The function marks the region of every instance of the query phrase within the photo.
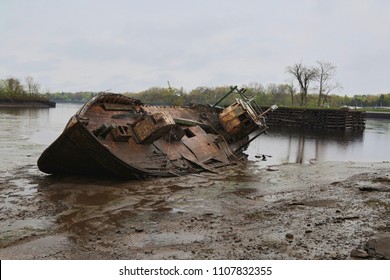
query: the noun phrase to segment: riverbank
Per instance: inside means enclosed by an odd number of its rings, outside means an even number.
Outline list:
[[[73,177],[59,178],[44,176],[37,171],[35,166],[23,167],[0,179],[0,259],[343,259],[364,258],[373,259],[390,258],[390,179],[389,175],[390,163],[352,163],[332,162],[305,165],[289,164],[274,166],[259,165],[259,162],[249,162],[240,166],[225,168],[218,174],[205,173],[177,178],[170,178],[145,181],[118,181]]]

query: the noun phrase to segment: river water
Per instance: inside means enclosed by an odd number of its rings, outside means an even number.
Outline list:
[[[302,163],[332,161],[377,162],[390,160],[390,120],[381,120],[367,119],[366,128],[363,132],[346,132],[334,131],[320,132],[292,129],[270,128],[268,133],[253,141],[247,150],[249,160],[257,161],[259,165],[271,165],[285,163]],[[27,108],[29,109],[0,108],[0,173],[12,176],[14,170],[26,167],[30,173],[41,174],[36,167],[36,161],[45,148],[53,142],[61,133],[69,119],[81,106],[81,104],[63,104],[59,103],[56,108],[45,109]],[[266,161],[262,161],[262,155],[266,155]]]

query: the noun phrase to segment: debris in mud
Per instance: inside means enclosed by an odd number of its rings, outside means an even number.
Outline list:
[[[294,239],[294,235],[290,233],[287,233],[286,236],[286,238],[290,240]]]
[[[365,248],[367,251],[369,256],[375,259],[383,259],[390,260],[390,233],[384,233],[376,236],[371,239],[366,243]]]
[[[355,220],[359,219],[359,216],[347,216],[343,217],[336,217],[332,220],[334,220],[334,222],[338,223],[336,222],[340,222],[348,220]]]
[[[379,176],[375,173],[373,177],[371,174],[371,176],[367,174],[367,177],[366,175],[364,179],[362,175],[362,179],[356,184],[358,188],[360,191],[369,192],[390,192],[390,179],[387,177],[388,175],[382,177],[382,176],[377,177]]]
[[[272,166],[268,166],[267,169],[267,171],[279,171],[279,168]]]
[[[365,259],[369,257],[368,253],[364,250],[360,249],[353,249],[350,254],[351,258],[361,259]]]
[[[261,157],[261,161],[267,161],[267,157],[273,157],[270,155],[260,154],[256,154],[255,157],[256,158],[260,159]]]
[[[136,228],[134,229],[136,233],[137,231],[139,233],[144,232],[144,229],[142,228]]]
[[[363,185],[365,186],[360,186],[359,189],[360,191],[373,192],[390,192],[390,186],[380,185]]]

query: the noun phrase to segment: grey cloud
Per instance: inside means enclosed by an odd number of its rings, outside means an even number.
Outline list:
[[[386,1],[377,0],[371,1],[313,1],[309,0],[287,1],[241,1],[235,0],[221,1],[198,1],[192,2],[175,0],[159,1],[74,1],[21,1],[0,2],[0,31],[3,39],[0,60],[3,71],[9,71],[11,75],[23,73],[36,77],[44,77],[53,90],[83,89],[100,90],[114,84],[118,90],[140,90],[157,85],[165,86],[168,79],[173,81],[177,87],[182,86],[188,89],[201,85],[259,82],[265,83],[286,81],[288,77],[285,72],[285,67],[301,60],[306,64],[314,64],[316,60],[325,60],[336,64],[338,80],[344,85],[345,93],[370,92],[390,90],[387,78],[383,77],[387,69],[388,47],[390,43],[390,18],[387,13],[390,4]],[[365,69],[373,69],[368,80]]]

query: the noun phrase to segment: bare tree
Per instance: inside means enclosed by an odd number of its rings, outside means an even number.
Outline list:
[[[338,82],[336,82],[336,83],[328,87],[324,93],[323,100],[321,106],[324,106],[325,103],[329,103],[329,98],[330,100],[329,93],[332,91],[336,89],[341,89],[343,88],[341,84]]]
[[[26,80],[27,90],[28,94],[32,95],[33,94],[37,94],[39,93],[40,85],[37,83],[35,83],[33,77],[29,76],[27,76],[25,80]]]
[[[287,72],[297,79],[300,89],[299,95],[300,97],[299,102],[301,107],[302,106],[306,106],[307,100],[307,96],[310,85],[314,80],[316,80],[318,73],[317,69],[313,67],[307,67],[301,64],[303,63],[301,62],[287,67]]]
[[[317,61],[318,66],[317,71],[317,75],[316,79],[319,83],[318,88],[319,95],[317,104],[319,107],[324,105],[328,98],[329,93],[333,90],[337,88],[340,88],[342,86],[337,82],[333,81],[336,73],[336,66],[331,63],[327,62]]]
[[[290,98],[291,102],[291,106],[294,106],[294,98],[296,93],[296,89],[294,85],[293,79],[291,79],[289,83],[290,84],[286,84],[286,90],[287,90],[289,94],[291,99]]]

